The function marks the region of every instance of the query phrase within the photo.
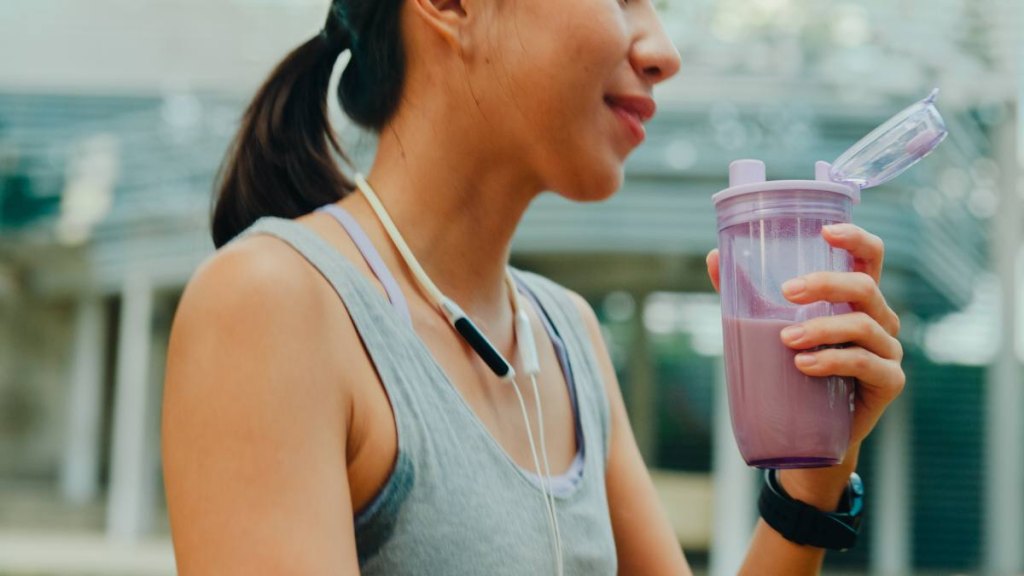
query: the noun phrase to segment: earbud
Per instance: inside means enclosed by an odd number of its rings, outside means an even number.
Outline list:
[[[523,369],[527,376],[534,376],[540,373],[540,367],[537,349],[532,329],[532,325],[528,315],[522,307],[521,303],[522,301],[520,296],[516,294],[515,329],[515,335],[518,347],[523,363]]]

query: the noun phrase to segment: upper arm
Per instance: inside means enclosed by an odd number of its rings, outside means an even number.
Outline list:
[[[625,574],[691,574],[690,570],[651,480],[634,438],[617,379],[596,315],[585,299],[570,290],[570,295],[584,320],[603,375],[610,410],[611,432],[610,450],[606,472],[607,494],[619,565],[619,572]]]
[[[218,252],[201,266],[184,292],[173,323],[169,345],[162,417],[162,450],[167,500],[178,569],[182,575],[231,574],[333,574],[358,572],[345,455],[348,420],[344,387],[325,368],[325,346],[319,344],[323,332],[310,268],[276,239],[254,237]]]

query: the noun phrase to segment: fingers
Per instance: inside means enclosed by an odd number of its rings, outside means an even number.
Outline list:
[[[851,343],[863,348],[872,353],[885,359],[901,361],[903,357],[903,348],[899,341],[888,333],[875,319],[862,311],[836,316],[815,318],[802,323],[789,326],[781,332],[780,337],[788,347],[798,350],[808,350],[823,346],[828,346]]]
[[[833,375],[855,377],[864,385],[870,387],[873,396],[877,398],[890,399],[896,398],[902,391],[905,386],[905,375],[898,361],[881,357],[859,346],[839,349],[833,348],[810,352],[802,352],[796,355],[795,364],[800,371],[810,376],[825,377]]]
[[[845,223],[827,226],[823,228],[823,237],[834,247],[846,250],[855,258],[855,270],[863,272],[872,278],[876,284],[880,281],[884,258],[884,242],[878,237],[853,224]]]
[[[709,253],[706,259],[707,269],[709,277],[716,292],[720,291],[720,268],[719,249],[712,249]]]
[[[900,328],[899,318],[888,306],[875,280],[865,272],[816,272],[790,280],[783,284],[783,293],[789,301],[799,304],[807,304],[820,301],[839,303],[848,303],[856,310],[863,311],[874,319],[892,336],[897,336]]]

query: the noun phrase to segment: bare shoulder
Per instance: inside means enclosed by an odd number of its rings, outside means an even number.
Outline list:
[[[169,344],[162,419],[162,449],[169,514],[179,570],[197,574],[234,572],[263,573],[295,571],[300,559],[304,573],[336,572],[353,566],[355,556],[345,458],[348,407],[344,383],[337,380],[338,370],[331,368],[331,348],[346,336],[324,318],[324,286],[316,271],[284,242],[266,235],[254,235],[222,248],[199,266],[186,288],[175,315]]]
[[[188,284],[181,303],[196,306],[211,304],[225,305],[227,301],[237,301],[241,298],[243,304],[254,298],[275,298],[298,296],[314,288],[315,279],[310,268],[299,254],[282,240],[266,234],[256,234],[229,244],[216,251],[199,266]]]
[[[284,241],[269,235],[260,234],[245,238],[221,248],[200,265],[185,288],[173,321],[170,346],[173,351],[187,349],[196,351],[215,349],[224,354],[238,352],[238,357],[219,358],[223,362],[250,362],[254,359],[246,352],[261,350],[270,357],[290,358],[292,363],[326,361],[331,355],[328,349],[349,348],[344,344],[355,343],[356,334],[332,329],[338,322],[331,322],[339,313],[347,315],[330,288],[308,262]],[[329,333],[334,340],[329,347],[324,341]],[[352,342],[336,341],[347,336]]]

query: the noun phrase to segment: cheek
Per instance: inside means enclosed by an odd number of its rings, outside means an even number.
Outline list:
[[[602,97],[623,82],[623,69],[628,67],[628,42],[614,26],[590,27],[580,26],[581,31],[574,33],[571,39],[563,39],[532,63],[529,81],[525,83],[523,98],[530,102],[535,121],[550,129],[548,137],[561,146],[575,148],[582,144],[595,144],[594,139],[607,134],[609,127],[615,127]]]
[[[500,122],[502,131],[530,158],[530,162],[543,173],[550,186],[569,197],[581,200],[606,198],[621,186],[623,160],[626,152],[616,138],[617,120],[603,103],[603,96],[628,77],[628,54],[630,41],[624,18],[616,0],[566,0],[556,3],[545,0],[516,0],[525,9],[529,4],[531,12],[505,15],[509,18],[516,17],[518,25],[503,26],[490,38],[486,83],[496,106],[487,116]]]
[[[630,40],[625,18],[616,0],[516,0],[522,9],[505,15],[513,23],[502,28],[502,36],[494,47],[498,69],[507,74],[505,84],[514,84],[520,103],[535,103],[537,109],[526,112],[547,116],[549,122],[572,111],[580,112],[578,102],[591,99],[599,101],[604,91],[617,79],[621,81],[621,67],[627,66]]]

